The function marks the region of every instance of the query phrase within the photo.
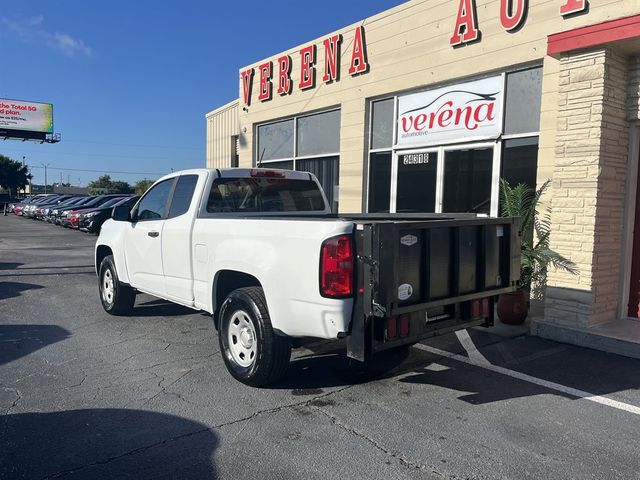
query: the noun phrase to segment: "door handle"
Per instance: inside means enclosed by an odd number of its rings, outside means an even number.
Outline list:
[[[150,231],[148,232],[148,236],[149,236],[153,238],[155,238],[159,236],[159,232],[155,231]]]

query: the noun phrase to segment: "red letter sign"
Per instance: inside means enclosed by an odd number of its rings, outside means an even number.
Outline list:
[[[364,26],[358,26],[355,31],[351,63],[349,71],[350,75],[354,76],[358,74],[367,72],[369,67],[367,59],[366,49],[366,45],[364,41]]]
[[[252,83],[254,73],[254,69],[252,68],[241,72],[241,77],[243,85],[243,93],[244,101],[245,105],[250,106],[251,97]]]
[[[340,53],[340,45],[342,41],[342,35],[339,34],[323,40],[325,57],[323,82],[328,83],[339,80],[340,58],[339,51]]]
[[[567,0],[565,4],[560,7],[560,13],[562,16],[566,16],[584,11],[587,6],[586,0]]]
[[[500,21],[503,27],[508,31],[514,30],[520,27],[525,17],[525,4],[526,0],[500,0]]]
[[[454,46],[474,41],[479,38],[479,32],[477,26],[477,20],[475,16],[474,0],[460,0],[458,12],[453,36],[450,39],[450,45]]]
[[[292,90],[292,84],[290,75],[292,66],[291,57],[289,56],[283,56],[278,59],[279,68],[278,81],[278,88],[277,93],[282,96],[290,94]]]
[[[272,84],[271,80],[272,74],[272,62],[268,62],[263,64],[258,67],[260,74],[260,88],[258,97],[260,101],[264,102],[272,99]]]
[[[301,57],[301,73],[299,87],[301,90],[305,90],[315,87],[315,67],[314,67],[316,56],[316,48],[314,44],[301,49],[299,53]]]

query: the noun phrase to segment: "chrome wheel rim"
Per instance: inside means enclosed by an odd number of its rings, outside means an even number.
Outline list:
[[[114,292],[114,281],[113,276],[110,269],[106,269],[102,281],[102,297],[105,302],[109,304],[113,304]]]
[[[237,364],[243,367],[248,367],[253,364],[257,351],[257,340],[255,328],[249,316],[246,312],[240,310],[235,312],[230,319],[227,335],[228,343],[230,352],[233,359]]]

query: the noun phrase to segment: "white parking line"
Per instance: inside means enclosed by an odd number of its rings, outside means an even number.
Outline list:
[[[484,361],[477,361],[477,355],[467,357],[442,350],[418,343],[413,347],[430,353],[489,370],[504,375],[523,381],[537,385],[569,395],[580,398],[638,415],[640,415],[640,407],[608,398],[603,396],[597,395],[553,382],[548,381],[519,372],[491,364],[484,356],[478,352],[474,344],[473,348]],[[469,337],[469,341],[473,344]]]
[[[455,332],[458,339],[460,343],[466,351],[469,357],[474,364],[481,365],[490,365],[490,363],[477,349],[467,330],[466,329]]]

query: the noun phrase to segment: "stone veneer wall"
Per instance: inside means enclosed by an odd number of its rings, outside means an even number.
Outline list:
[[[628,146],[627,104],[627,60],[611,48],[601,48],[593,50],[572,52],[563,55],[560,60],[557,129],[552,194],[552,223],[551,248],[574,261],[580,270],[577,276],[550,269],[546,297],[545,322],[573,328],[585,328],[595,324],[613,320],[617,317],[620,285],[620,268],[624,222],[625,188]]]

